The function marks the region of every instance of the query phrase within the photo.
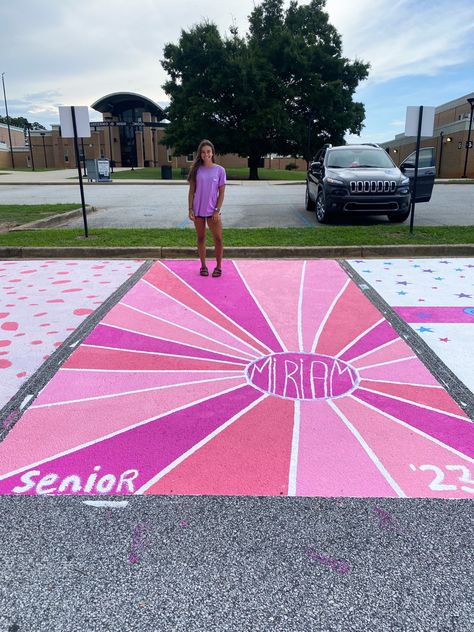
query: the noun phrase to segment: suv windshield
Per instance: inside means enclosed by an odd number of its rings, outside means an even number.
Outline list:
[[[388,155],[383,149],[371,148],[354,148],[348,147],[339,149],[328,150],[327,159],[327,167],[332,168],[395,168],[394,164]]]

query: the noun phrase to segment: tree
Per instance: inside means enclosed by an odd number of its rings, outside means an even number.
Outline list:
[[[0,116],[0,123],[7,124],[9,123],[11,126],[15,126],[23,129],[28,128],[35,130],[43,130],[47,129],[44,126],[37,122],[30,123],[25,117],[18,117],[14,118],[9,116],[7,122],[7,117]]]
[[[367,77],[368,65],[360,61],[351,62],[342,56],[342,41],[324,9],[325,0],[313,0],[307,5],[301,6],[294,0],[284,10],[284,0],[264,0],[249,16],[249,33],[242,38],[235,27],[230,28],[230,36],[222,38],[215,24],[206,21],[194,27],[188,32],[182,31],[179,43],[166,45],[162,65],[170,77],[163,87],[170,97],[168,116],[172,120],[165,133],[164,143],[175,148],[178,154],[191,153],[202,138],[211,138],[221,154],[230,152],[249,157],[250,179],[258,179],[258,167],[261,157],[269,153],[304,155],[309,160],[314,151],[325,142],[342,143],[345,132],[359,133],[364,119],[363,104],[353,102],[352,97],[360,81]],[[308,130],[312,137],[311,148],[308,142]]]

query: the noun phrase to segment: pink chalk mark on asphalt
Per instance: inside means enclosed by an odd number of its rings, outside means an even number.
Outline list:
[[[309,549],[304,553],[309,557],[325,566],[329,567],[333,570],[341,574],[345,574],[351,571],[351,566],[349,562],[344,559],[340,559],[330,556],[323,555],[313,550]]]
[[[140,562],[140,557],[146,548],[146,543],[149,533],[149,527],[145,524],[141,524],[136,525],[133,530],[129,556],[128,555],[128,560],[130,564],[136,564]]]

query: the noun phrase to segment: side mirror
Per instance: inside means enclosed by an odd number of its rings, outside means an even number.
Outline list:
[[[322,165],[322,163],[318,161],[310,163],[310,171],[313,172],[317,173],[321,171]]]
[[[399,167],[402,172],[403,172],[407,169],[413,169],[415,168],[415,164],[411,162],[403,162]]]

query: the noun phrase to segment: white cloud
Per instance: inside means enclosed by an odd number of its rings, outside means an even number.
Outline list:
[[[343,36],[344,54],[350,58],[358,58],[371,63],[369,82],[378,83],[401,77],[419,75],[432,76],[438,74],[444,68],[463,63],[472,58],[473,51],[472,42],[474,34],[474,5],[471,0],[458,0],[455,6],[448,0],[429,1],[397,0],[328,0],[327,6],[332,22]]]
[[[43,2],[39,10],[37,0],[18,0],[0,2],[0,23],[2,27],[2,63],[12,116],[35,116],[45,124],[58,122],[57,105],[90,104],[105,94],[121,91],[141,93],[156,101],[168,99],[161,87],[167,77],[160,64],[165,43],[177,42],[181,31],[207,18],[216,22],[222,34],[235,22],[242,34],[248,30],[248,17],[254,7],[254,0],[201,0],[198,4],[193,0],[142,0],[139,4],[125,0],[102,0],[99,4],[93,0],[60,0]],[[433,76],[474,57],[474,3],[470,0],[456,0],[455,9],[449,0],[326,0],[330,21],[341,32],[344,54],[351,59],[359,58],[371,64],[369,79],[357,89],[356,100],[370,100],[369,92],[396,78]],[[366,134],[376,118],[385,117],[382,134],[386,139],[403,111],[400,102],[394,109],[395,93],[383,103],[378,91],[378,112],[371,111]],[[461,89],[469,79],[451,76],[451,89],[443,82],[432,104],[436,105],[473,89]],[[367,140],[375,140],[376,129]],[[0,99],[0,113],[4,112]]]

